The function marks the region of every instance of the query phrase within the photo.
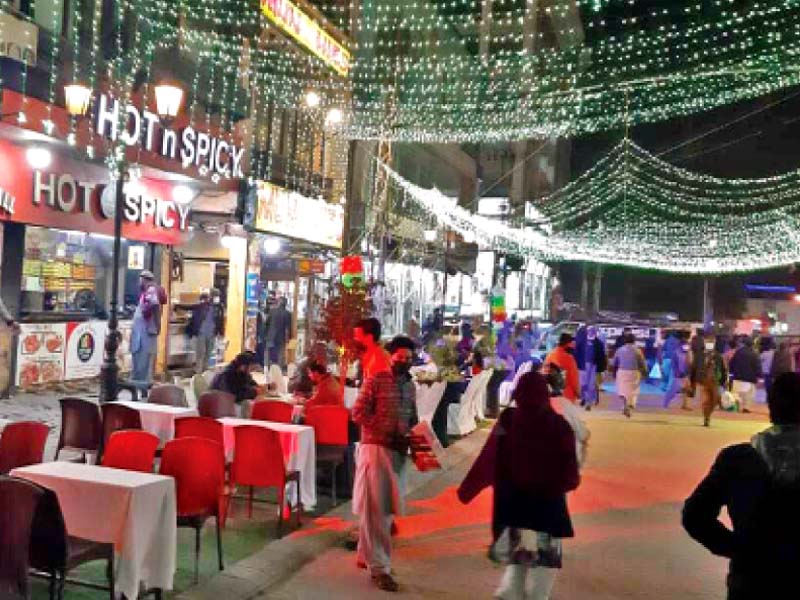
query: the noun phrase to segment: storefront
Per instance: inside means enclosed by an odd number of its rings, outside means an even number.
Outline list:
[[[19,315],[22,331],[1,368],[12,384],[22,388],[93,377],[100,373],[114,275],[112,264],[114,195],[105,165],[79,160],[53,146],[22,145],[0,138],[0,219],[3,223],[2,266],[2,297],[13,314]],[[122,239],[119,304],[123,342],[118,354],[123,371],[130,367],[129,345],[130,319],[138,299],[138,277],[144,268],[153,271],[163,286],[169,287],[170,247],[182,242],[189,225],[190,204],[180,201],[176,182],[158,178],[158,171],[148,171],[125,186]]]
[[[341,249],[344,214],[343,207],[320,199],[313,199],[266,182],[260,182],[247,193],[244,224],[250,235],[248,253],[247,297],[248,307],[245,328],[245,349],[257,350],[258,342],[259,312],[264,316],[281,298],[285,298],[292,315],[294,343],[288,348],[290,361],[305,350],[313,337],[314,325],[331,290],[337,256]]]

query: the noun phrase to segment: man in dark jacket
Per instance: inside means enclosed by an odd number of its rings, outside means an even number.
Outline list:
[[[292,335],[292,313],[288,311],[286,298],[280,298],[277,305],[269,311],[265,342],[268,362],[268,366],[274,364],[278,364],[282,370],[286,371],[286,357],[285,348]]]
[[[755,399],[756,385],[761,374],[761,362],[760,358],[753,348],[753,343],[751,338],[743,336],[740,340],[738,348],[731,359],[729,367],[730,374],[733,381],[733,392],[740,397],[742,413],[750,413],[750,407]]]
[[[216,348],[217,337],[224,335],[224,326],[225,316],[219,290],[212,289],[210,294],[205,292],[200,294],[200,302],[192,307],[191,319],[187,331],[188,337],[196,337],[196,361],[195,372],[201,374],[208,368],[211,358]]]
[[[588,410],[599,403],[599,396],[598,375],[602,376],[607,368],[607,356],[605,346],[599,337],[596,326],[588,326],[584,336],[576,336],[576,345],[575,356],[581,378],[581,404]]]
[[[683,525],[689,534],[713,553],[730,559],[727,600],[753,600],[794,597],[795,579],[800,560],[800,467],[800,375],[787,372],[776,379],[768,402],[772,427],[753,437],[751,443],[729,446],[719,454],[710,472],[686,501],[683,512]],[[733,526],[733,532],[718,519],[722,507],[726,507]]]

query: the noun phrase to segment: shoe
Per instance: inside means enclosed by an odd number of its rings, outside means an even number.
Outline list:
[[[586,404],[588,405],[585,405],[585,409],[587,412],[592,410],[590,409],[592,408],[590,404]]]
[[[393,579],[391,575],[385,573],[381,574],[372,576],[372,581],[380,590],[388,592],[396,592],[399,590],[399,586],[397,582]]]
[[[751,411],[749,409],[745,408],[743,408],[741,412],[747,414],[751,413]]]
[[[710,419],[708,418],[704,418],[704,421],[703,426],[706,427],[710,427]]]
[[[632,417],[631,416],[631,411],[630,407],[626,406],[625,406],[623,410],[623,415],[628,418]]]

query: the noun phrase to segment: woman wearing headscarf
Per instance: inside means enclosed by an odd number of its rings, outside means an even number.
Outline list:
[[[494,499],[492,528],[493,542],[489,557],[508,565],[494,598],[548,600],[557,571],[561,566],[561,539],[575,536],[566,502],[566,493],[577,488],[580,481],[575,436],[568,422],[553,410],[546,381],[540,373],[530,372],[521,377],[512,397],[517,406],[506,409],[501,415],[489,439],[457,492],[462,503],[468,503],[487,487],[494,487]]]

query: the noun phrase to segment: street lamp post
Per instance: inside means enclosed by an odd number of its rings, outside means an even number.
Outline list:
[[[124,188],[127,175],[127,166],[122,148],[116,162],[117,173],[114,194],[114,222],[112,268],[112,296],[110,302],[110,314],[108,322],[108,331],[104,347],[104,359],[101,367],[99,399],[101,403],[115,401],[120,387],[119,380],[119,366],[117,362],[117,352],[119,348],[121,337],[118,327],[118,309],[120,261],[122,234],[122,216],[124,204]],[[155,86],[156,111],[163,124],[168,125],[176,118],[183,100],[183,89],[174,83],[165,82]],[[92,91],[83,84],[74,83],[65,87],[65,96],[67,112],[74,119],[83,118],[88,111]]]

